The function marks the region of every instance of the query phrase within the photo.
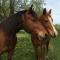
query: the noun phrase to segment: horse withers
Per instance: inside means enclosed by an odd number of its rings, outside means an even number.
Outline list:
[[[23,29],[27,32],[35,36],[39,39],[41,38],[45,38],[46,32],[44,33],[42,32],[41,34],[40,31],[41,33],[39,25],[34,21],[38,20],[37,14],[32,10],[32,6],[27,10],[19,11],[19,12],[8,17],[4,19],[3,20],[0,24],[0,57],[4,52],[8,52],[8,60],[12,60],[12,57],[14,52],[15,46],[17,42],[17,40],[16,33],[20,31],[19,30]],[[43,34],[42,35],[42,33],[43,33]]]
[[[44,48],[46,48],[46,59],[48,59],[48,45],[49,45],[49,42],[51,37],[56,37],[58,35],[57,30],[55,28],[53,24],[53,20],[51,16],[51,10],[49,10],[49,12],[46,11],[46,8],[44,8],[43,13],[42,15],[39,17],[39,22],[40,22],[40,24],[42,24],[43,27],[44,27],[44,29],[43,28],[41,28],[41,31],[43,31],[43,33],[42,34],[45,32],[48,34],[46,36],[44,39],[37,39],[37,37],[33,35],[32,35],[32,42],[34,47],[35,47],[36,50],[36,57],[37,59],[36,60],[39,60],[39,56],[38,56],[38,47],[41,47],[41,60],[44,60]],[[41,25],[39,25],[40,27]],[[44,30],[44,31],[43,30]]]

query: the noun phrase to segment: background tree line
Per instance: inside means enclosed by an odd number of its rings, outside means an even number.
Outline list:
[[[0,0],[0,22],[1,20],[2,19],[17,12],[22,10],[27,9],[33,4],[34,5],[33,9],[38,13],[36,14],[40,13],[42,13],[43,6],[44,2],[44,0]],[[41,14],[39,14],[39,15],[40,15]]]

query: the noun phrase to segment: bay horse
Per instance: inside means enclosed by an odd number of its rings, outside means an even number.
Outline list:
[[[19,12],[8,17],[4,19],[3,20],[0,24],[0,56],[5,52],[9,53],[8,54],[8,60],[12,60],[12,58],[14,51],[17,41],[16,33],[20,31],[19,30],[23,29],[27,32],[35,36],[39,39],[41,38],[45,38],[46,34],[47,35],[45,31],[42,35],[41,35],[40,31],[41,33],[40,29],[39,24],[38,24],[34,21],[38,20],[37,14],[32,10],[32,6],[27,10],[19,11]]]
[[[47,34],[46,38],[42,39],[37,39],[37,37],[33,35],[30,37],[32,37],[31,41],[32,39],[32,43],[36,50],[36,60],[39,60],[38,52],[39,54],[38,50],[38,47],[41,47],[41,60],[44,60],[44,50],[46,47],[46,59],[48,60],[48,48],[49,42],[51,37],[56,37],[58,34],[56,29],[53,24],[53,20],[51,15],[51,11],[50,9],[48,13],[46,10],[46,8],[44,8],[43,13],[39,18],[39,20],[40,24],[42,24],[44,26],[44,30],[48,33]],[[43,30],[41,27],[42,32]],[[41,33],[43,34],[45,32]],[[40,26],[40,25],[39,25],[39,26]]]

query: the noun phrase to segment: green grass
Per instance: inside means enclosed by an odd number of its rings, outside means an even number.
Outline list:
[[[36,60],[35,51],[32,44],[30,35],[26,34],[28,33],[22,32],[21,34],[19,33],[17,34],[18,40],[15,50],[14,57],[13,55],[13,60]],[[50,41],[49,54],[49,60],[60,60],[60,31],[59,29],[59,34],[55,39],[51,39]],[[1,56],[2,58],[2,60],[6,60],[7,58],[7,54],[5,53]]]

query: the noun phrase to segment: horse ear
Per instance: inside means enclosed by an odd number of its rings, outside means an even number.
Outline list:
[[[27,12],[30,14],[31,12],[32,14],[33,8],[32,10],[33,6],[33,3],[30,8],[29,8]]]
[[[32,11],[33,5],[33,3],[29,9],[31,11]]]
[[[50,9],[49,12],[49,14],[51,14],[51,10],[53,9]]]
[[[33,10],[32,11],[33,3],[30,8],[27,10],[26,14],[31,14]]]
[[[43,9],[43,14],[46,14],[46,8]]]

